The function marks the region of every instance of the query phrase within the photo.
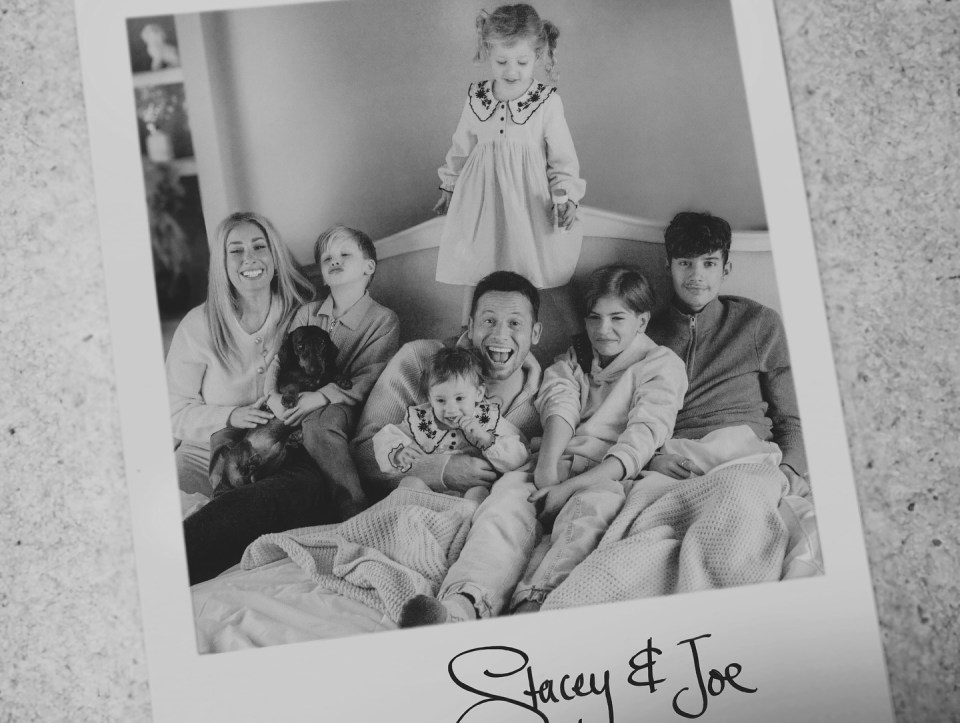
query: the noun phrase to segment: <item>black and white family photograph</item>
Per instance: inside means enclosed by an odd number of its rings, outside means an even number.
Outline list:
[[[179,64],[172,84],[166,68],[133,73],[138,87],[160,89],[185,107],[195,160],[157,156],[165,123],[149,122],[143,161],[148,190],[151,238],[188,567],[202,653],[392,629],[464,621],[815,576],[824,573],[803,438],[730,7],[723,3],[626,2],[518,4],[405,0],[303,4],[172,16]],[[130,21],[130,45],[144,44],[161,24]],[[160,98],[145,105],[138,96],[139,118],[169,117]],[[198,195],[204,223],[191,222],[189,198]]]
[[[468,0],[197,0],[78,0],[77,16],[130,515],[153,714],[156,720],[381,719],[483,721],[746,720],[821,720],[856,706],[874,722],[891,720],[882,651],[774,4],[771,0],[544,0],[515,4]]]

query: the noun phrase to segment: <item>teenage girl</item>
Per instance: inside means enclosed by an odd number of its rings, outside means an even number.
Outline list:
[[[452,145],[439,172],[441,196],[433,211],[448,215],[440,243],[436,280],[465,287],[461,321],[466,326],[473,289],[480,278],[499,269],[520,273],[541,289],[563,286],[570,280],[579,257],[583,231],[575,221],[577,208],[586,188],[579,176],[579,164],[556,87],[536,81],[533,71],[540,66],[552,78],[559,30],[552,22],[542,20],[532,6],[519,4],[499,7],[491,14],[482,11],[477,19],[477,62],[489,61],[492,78],[471,84]]]

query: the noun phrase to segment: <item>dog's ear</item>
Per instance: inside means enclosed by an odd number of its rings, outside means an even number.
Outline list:
[[[278,362],[281,369],[285,369],[289,367],[291,358],[293,355],[292,337],[294,332],[290,331],[285,337],[278,351]]]

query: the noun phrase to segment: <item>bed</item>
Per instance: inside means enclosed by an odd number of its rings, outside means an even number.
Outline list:
[[[376,549],[361,529],[368,518],[426,506],[457,528],[446,562],[450,563],[457,553],[455,540],[466,534],[475,504],[438,494],[397,490],[368,513],[363,513],[357,527],[344,531],[338,525],[299,529],[262,538],[249,547],[242,562],[216,578],[192,587],[199,652],[216,653],[396,629],[397,600],[411,591],[435,593],[443,574],[434,562],[410,574],[396,569],[393,549]],[[446,298],[453,292],[431,280],[442,219],[434,219],[377,242],[379,264],[372,295],[399,313],[404,341],[419,338],[443,338],[454,326],[460,298]],[[644,267],[660,293],[669,288],[662,245],[662,224],[585,207],[580,210],[585,229],[584,250],[574,281],[601,265],[627,259]],[[804,484],[802,488],[770,488],[767,522],[778,530],[778,546],[771,559],[777,573],[768,579],[790,580],[824,573],[811,490]],[[738,270],[725,287],[725,293],[741,294],[780,310],[768,238],[766,232],[735,232],[731,258]],[[554,307],[559,302],[547,294],[541,316],[545,331],[536,353],[541,362],[547,364],[577,330],[562,325],[572,315]],[[201,495],[182,496],[184,516],[206,501]],[[629,519],[619,526],[622,537],[639,534],[637,520]],[[354,555],[358,538],[365,547],[360,559],[342,557],[347,539]],[[623,589],[616,599],[638,597],[637,589]],[[376,569],[375,580],[357,574],[357,569]],[[404,284],[390,287],[389,279],[403,279]],[[611,540],[612,550],[624,540]],[[408,294],[409,287],[418,289],[417,295]],[[671,554],[680,555],[679,542]],[[570,599],[584,599],[575,593]]]
[[[395,621],[382,605],[362,602],[357,595],[336,584],[304,555],[281,555],[275,539],[286,536],[285,546],[293,551],[304,540],[334,525],[291,531],[280,536],[266,536],[254,544],[273,549],[260,565],[245,555],[244,561],[211,580],[193,586],[192,594],[196,620],[197,645],[200,653],[215,653],[332,638],[396,629]],[[816,526],[816,518],[809,491],[792,490],[781,498],[776,510],[787,531],[787,541],[782,560],[781,581],[823,574],[823,566]]]

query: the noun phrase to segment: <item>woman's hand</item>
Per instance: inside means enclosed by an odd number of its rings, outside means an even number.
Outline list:
[[[441,216],[446,214],[452,197],[452,192],[441,189],[441,196],[433,209],[433,214]]]
[[[554,207],[557,215],[557,226],[563,229],[569,229],[576,217],[577,205],[573,202],[568,200],[566,203],[560,206]]]
[[[325,395],[319,391],[312,392],[304,392],[299,395],[297,404],[286,412],[286,416],[282,417],[284,424],[288,426],[295,426],[300,425],[304,418],[312,412],[325,406],[329,401]]]
[[[230,414],[227,421],[228,426],[243,429],[251,429],[267,422],[274,416],[273,412],[266,410],[260,408],[267,399],[266,394],[250,405],[235,408]]]
[[[695,476],[704,474],[704,471],[690,460],[679,455],[669,454],[658,454],[653,457],[647,467],[649,470],[660,473],[675,479],[685,479]]]

